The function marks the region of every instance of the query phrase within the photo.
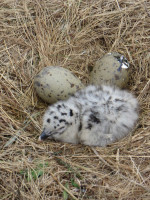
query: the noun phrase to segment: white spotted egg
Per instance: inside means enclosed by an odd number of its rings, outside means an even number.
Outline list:
[[[34,83],[34,87],[39,97],[42,99],[46,102],[50,103],[54,103],[60,100],[62,100],[66,99],[70,96],[74,94],[77,90],[82,89],[84,86],[81,82],[79,78],[77,77],[70,71],[69,70],[59,66],[49,66],[44,68],[35,76]]]

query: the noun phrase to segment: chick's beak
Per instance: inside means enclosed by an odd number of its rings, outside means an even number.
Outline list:
[[[48,134],[47,136],[44,130],[39,137],[38,141],[39,140],[40,141],[44,140],[48,138]]]

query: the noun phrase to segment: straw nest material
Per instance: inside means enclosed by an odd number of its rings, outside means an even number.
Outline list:
[[[0,7],[0,124],[0,199],[5,200],[56,200],[60,199],[65,200],[73,199],[94,200],[98,199],[105,200],[112,200],[116,199],[123,200],[146,200],[150,199],[150,2],[147,0],[105,0],[82,0],[42,0],[18,0],[0,0]],[[105,54],[112,51],[118,52],[127,57],[130,63],[130,75],[129,90],[138,98],[140,106],[139,120],[135,128],[130,136],[105,148],[94,148],[86,146],[57,143],[52,141],[43,143],[39,143],[37,139],[41,131],[41,120],[44,112],[47,107],[46,103],[42,102],[36,94],[33,88],[33,80],[35,75],[44,67],[48,65],[60,65],[65,68],[69,69],[81,79],[84,83],[88,83],[88,68],[94,66],[96,60]]]

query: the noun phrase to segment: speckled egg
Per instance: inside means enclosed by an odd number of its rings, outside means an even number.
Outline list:
[[[73,94],[78,90],[84,87],[84,86],[78,78],[70,71],[62,67],[56,66],[49,66],[44,68],[43,68],[36,76],[34,80],[34,86],[37,93],[43,100],[49,103],[54,103],[59,100],[63,100],[68,98],[69,96]]]
[[[128,72],[129,64],[126,58],[122,55],[118,53],[114,52],[113,53],[109,53],[107,54],[97,61],[95,65],[90,73],[90,84],[98,85],[100,84],[104,84],[115,85],[121,88],[125,88],[127,84],[128,80]]]

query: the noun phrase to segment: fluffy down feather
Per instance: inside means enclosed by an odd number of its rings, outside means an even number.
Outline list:
[[[38,140],[52,139],[63,142],[71,143],[76,144],[80,143],[85,145],[94,146],[105,146],[119,140],[127,135],[131,130],[134,126],[136,121],[138,118],[138,103],[135,97],[130,93],[124,90],[121,90],[117,88],[103,85],[101,86],[95,86],[91,85],[75,93],[76,94],[65,101],[60,101],[51,106],[50,105],[44,115],[43,122],[43,131]]]

